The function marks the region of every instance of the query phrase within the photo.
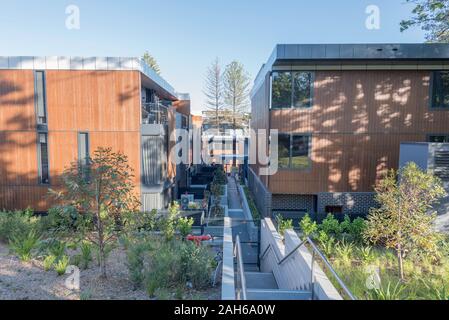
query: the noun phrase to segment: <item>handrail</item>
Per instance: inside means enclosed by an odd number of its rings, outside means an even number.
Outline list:
[[[317,254],[324,263],[326,267],[331,273],[337,281],[347,296],[352,300],[357,300],[355,296],[350,291],[326,258],[321,252],[312,240],[308,237],[297,246],[289,253],[285,257],[281,259],[278,256],[276,252],[270,243],[266,249],[259,259],[263,260],[270,249],[273,252],[279,266],[286,262],[290,257],[292,257],[294,253],[304,245],[309,244],[312,248],[312,253],[311,276],[311,285],[313,286],[315,281],[314,280],[314,269],[315,257]],[[312,293],[313,295],[313,288]]]
[[[243,260],[242,255],[241,245],[239,236],[237,235],[235,242],[235,249],[234,254],[236,258],[237,262],[238,272],[238,276],[240,279],[241,289],[236,288],[237,294],[237,300],[242,300],[239,298],[243,298],[243,300],[247,300],[247,295],[246,280],[244,272]],[[240,292],[241,294],[243,296],[240,296]]]

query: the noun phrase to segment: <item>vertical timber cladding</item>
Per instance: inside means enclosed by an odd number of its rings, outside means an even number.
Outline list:
[[[32,70],[0,70],[0,208],[11,210],[25,208],[30,205],[38,209],[43,208],[45,204],[43,198],[47,192],[47,188],[38,185],[38,178],[36,121],[35,114],[34,91],[34,74]]]
[[[310,171],[282,170],[274,176],[270,177],[270,191],[275,194],[317,194],[323,192],[372,192],[374,186],[382,176],[386,169],[398,167],[400,143],[410,141],[421,142],[426,140],[426,135],[430,132],[449,132],[449,113],[429,110],[430,71],[399,70],[395,71],[316,71],[313,107],[309,109],[287,109],[271,111],[271,128],[283,132],[312,133],[312,167]]]
[[[140,193],[140,79],[138,71],[110,71],[46,70],[46,86],[48,125],[49,162],[51,187],[57,188],[60,183],[60,177],[66,167],[78,157],[78,145],[77,138],[78,132],[88,132],[90,140],[90,155],[99,147],[109,147],[116,152],[120,151],[127,156],[135,175],[136,195]],[[33,70],[2,71],[0,73],[0,119],[1,125],[0,154],[0,173],[1,177],[0,188],[0,207],[8,209],[22,209],[30,206],[39,211],[46,211],[52,202],[46,197],[48,186],[38,186],[34,93],[34,81]]]

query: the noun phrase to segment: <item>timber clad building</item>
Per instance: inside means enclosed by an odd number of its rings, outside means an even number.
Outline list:
[[[46,196],[49,187],[57,189],[60,184],[60,177],[66,167],[73,161],[84,161],[99,147],[109,147],[128,156],[130,165],[134,170],[136,189],[145,210],[164,208],[186,181],[187,174],[178,170],[188,170],[188,165],[172,165],[169,158],[169,149],[175,145],[168,137],[176,128],[190,128],[190,100],[187,94],[179,94],[164,80],[138,58],[12,57],[0,57],[0,209],[23,209],[29,206],[37,211],[47,211],[52,201]]]
[[[370,207],[376,206],[374,199],[374,186],[389,168],[398,168],[401,142],[449,142],[449,44],[362,44],[358,45],[278,45],[257,76],[251,96],[252,102],[252,129],[277,129],[279,133],[279,171],[271,176],[259,175],[260,163],[250,166],[249,183],[260,210],[268,216],[278,213],[290,214],[307,213],[322,216],[327,213],[362,215],[367,213]],[[258,142],[264,145],[270,144],[268,139]]]

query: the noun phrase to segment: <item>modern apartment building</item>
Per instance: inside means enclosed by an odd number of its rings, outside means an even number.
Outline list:
[[[277,129],[279,133],[279,171],[271,176],[261,175],[259,169],[264,166],[258,161],[251,165],[248,182],[263,215],[270,216],[277,212],[298,214],[307,212],[321,216],[327,213],[362,215],[367,213],[370,207],[376,206],[374,199],[374,186],[389,168],[398,168],[401,142],[439,142],[449,136],[449,44],[418,44],[298,45],[276,45],[272,55],[259,72],[251,94],[252,104],[252,129]],[[266,147],[270,144],[269,139],[260,137],[252,143]]]
[[[190,166],[188,161],[182,165],[173,165],[169,158],[171,148],[175,147],[175,141],[171,141],[170,134],[177,128],[190,128],[190,103],[188,95],[178,93],[169,84],[138,58],[24,57],[0,57],[0,209],[22,209],[29,206],[37,211],[46,211],[53,202],[46,196],[49,187],[57,189],[60,184],[60,177],[66,167],[73,161],[84,161],[99,147],[109,147],[128,156],[130,165],[134,170],[136,190],[141,199],[144,210],[165,208],[176,194],[177,186],[185,182],[184,171]]]

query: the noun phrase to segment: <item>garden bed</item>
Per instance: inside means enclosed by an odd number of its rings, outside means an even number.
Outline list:
[[[80,271],[80,291],[71,291],[65,285],[65,281],[69,275],[58,276],[55,271],[44,272],[41,261],[34,259],[26,263],[22,262],[15,256],[10,254],[8,246],[0,243],[0,300],[117,300],[151,300],[145,289],[135,289],[129,278],[128,269],[126,265],[127,261],[126,251],[122,248],[113,250],[108,259],[108,279],[100,279],[100,270],[94,261],[88,269]],[[181,296],[183,300],[215,300],[220,299],[220,286],[200,291],[186,289]],[[165,291],[158,294],[162,295],[152,299],[179,299],[174,292]]]

